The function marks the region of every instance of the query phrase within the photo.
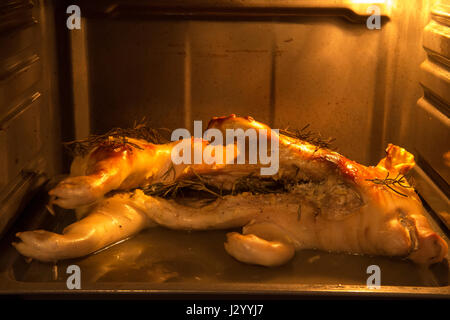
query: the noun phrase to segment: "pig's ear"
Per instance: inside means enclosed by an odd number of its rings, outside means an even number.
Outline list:
[[[404,175],[412,168],[415,166],[414,156],[403,148],[392,144],[389,144],[386,150],[386,157],[379,162],[377,166],[379,168],[383,168],[391,172],[396,172]]]

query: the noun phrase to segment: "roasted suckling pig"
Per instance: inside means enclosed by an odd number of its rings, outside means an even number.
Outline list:
[[[404,257],[416,263],[427,265],[442,261],[448,250],[446,242],[432,230],[424,214],[425,210],[414,190],[405,178],[405,174],[415,165],[413,156],[403,148],[390,144],[386,150],[386,156],[375,166],[368,167],[357,163],[325,147],[318,146],[282,131],[277,132],[249,117],[242,118],[233,115],[226,117],[215,117],[209,122],[208,129],[216,129],[225,134],[227,129],[253,129],[261,133],[257,139],[277,140],[279,167],[275,175],[262,175],[260,169],[268,165],[260,162],[232,163],[224,159],[232,153],[235,160],[239,152],[236,143],[214,146],[224,161],[213,163],[202,161],[191,164],[172,162],[172,149],[189,140],[193,158],[195,148],[205,149],[210,145],[210,141],[194,137],[162,144],[158,144],[125,136],[122,144],[112,138],[94,146],[84,154],[75,157],[71,169],[71,175],[50,191],[51,204],[70,209],[84,208],[88,215],[68,227],[60,234],[42,230],[18,232],[19,241],[13,244],[22,255],[42,261],[53,261],[84,256],[131,236],[144,229],[158,225],[173,229],[190,230],[225,229],[243,227],[242,233],[231,232],[227,234],[224,250],[241,262],[266,266],[277,266],[288,262],[294,255],[296,250],[313,249],[345,253]]]

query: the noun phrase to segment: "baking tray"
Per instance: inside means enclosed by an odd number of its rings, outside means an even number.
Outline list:
[[[223,247],[227,230],[192,232],[170,230],[160,227],[149,229],[127,240],[83,258],[60,261],[55,265],[36,261],[28,262],[9,244],[14,240],[14,232],[41,228],[58,232],[76,219],[72,210],[57,209],[55,217],[45,210],[47,198],[44,188],[30,203],[11,229],[0,242],[0,294],[40,295],[45,294],[143,294],[149,297],[161,295],[187,295],[191,294],[272,296],[283,295],[381,297],[439,297],[450,298],[449,280],[450,276],[448,260],[426,269],[405,260],[394,258],[329,253],[313,250],[298,251],[294,259],[283,267],[270,268],[243,264],[235,260],[226,253]],[[81,272],[81,289],[68,290],[66,283],[69,276],[66,272],[68,265],[79,265]],[[367,268],[371,265],[379,265],[381,272],[381,287],[377,289],[367,289]],[[432,226],[448,243],[448,238],[440,224],[430,215]]]

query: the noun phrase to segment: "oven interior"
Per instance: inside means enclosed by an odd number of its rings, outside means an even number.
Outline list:
[[[0,230],[0,293],[49,293],[68,292],[65,283],[67,265],[76,264],[83,270],[83,292],[206,293],[266,293],[407,296],[448,296],[450,292],[448,262],[425,269],[399,259],[335,254],[310,250],[299,252],[291,263],[274,269],[240,264],[223,251],[224,231],[182,232],[159,228],[146,231],[126,241],[81,259],[61,261],[55,265],[25,260],[10,245],[17,231],[41,228],[59,232],[76,218],[70,210],[58,209],[53,217],[46,209],[48,187],[68,172],[71,160],[62,143],[105,132],[114,127],[129,127],[144,118],[154,128],[193,128],[193,120],[203,120],[204,128],[211,117],[233,114],[252,117],[275,128],[309,128],[324,137],[333,137],[336,149],[348,158],[366,165],[376,165],[388,143],[397,144],[414,153],[417,164],[411,178],[428,211],[432,227],[448,242],[450,221],[449,208],[450,153],[449,149],[450,57],[450,4],[445,1],[422,0],[262,1],[191,0],[187,1],[107,0],[95,1],[9,0],[0,4]],[[367,266],[377,264],[382,270],[382,288],[374,291],[366,288]],[[67,7],[76,4],[81,11],[80,29],[69,29],[67,25],[71,14]],[[380,28],[370,29],[368,21],[375,9],[380,11]]]

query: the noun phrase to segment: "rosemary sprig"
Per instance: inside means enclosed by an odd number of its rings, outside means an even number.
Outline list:
[[[384,179],[373,178],[375,179],[366,179],[366,181],[371,181],[372,183],[385,186],[394,192],[404,197],[407,197],[407,195],[402,193],[394,188],[394,186],[404,188],[411,188],[413,187],[409,186],[405,176],[398,173],[396,177],[392,179],[393,178],[389,178],[389,171]]]
[[[332,143],[335,141],[335,138],[331,138],[325,139],[319,134],[309,130],[307,130],[310,125],[308,124],[300,129],[290,129],[288,128],[279,130],[280,134],[296,139],[300,140],[305,141],[314,145],[318,148],[324,148],[334,150],[335,148]]]
[[[125,129],[121,128],[115,128],[108,131],[107,133],[98,135],[93,134],[84,139],[67,142],[63,145],[74,155],[79,155],[83,156],[90,152],[94,148],[98,146],[107,146],[114,149],[125,146],[131,146],[135,148],[142,149],[142,148],[127,139],[130,138],[141,139],[156,144],[160,144],[170,142],[162,136],[162,131],[167,129],[157,129],[151,128],[146,122],[144,118],[140,123],[135,122],[133,127]]]
[[[231,194],[234,195],[238,193],[246,192],[250,192],[253,194],[259,194],[278,193],[283,192],[289,190],[289,186],[293,184],[287,180],[276,180],[269,178],[263,178],[255,176],[253,172],[249,174],[238,179],[234,182],[231,190]]]
[[[183,190],[187,190],[187,189],[204,192],[216,198],[223,198],[218,192],[216,192],[214,187],[208,185],[203,181],[195,177],[191,179],[181,179],[168,184],[160,183],[156,183],[143,188],[142,189],[146,195],[157,196],[164,198],[176,198],[179,192],[183,193]]]
[[[224,195],[235,195],[244,192],[250,192],[253,194],[260,194],[279,193],[289,191],[294,184],[303,182],[295,182],[281,179],[277,180],[270,178],[263,178],[255,176],[252,174],[237,179],[230,190],[224,190],[208,183],[206,178],[192,170],[194,176],[191,178],[186,178],[177,180],[170,183],[165,183],[159,182],[142,188],[145,194],[158,197],[174,199],[179,195],[183,195],[193,190],[202,192],[205,196],[216,198],[223,198]]]
[[[170,165],[166,172],[161,176],[162,181],[163,180],[167,178],[172,171],[172,175],[173,181],[176,177],[176,172],[173,162],[170,162]]]

